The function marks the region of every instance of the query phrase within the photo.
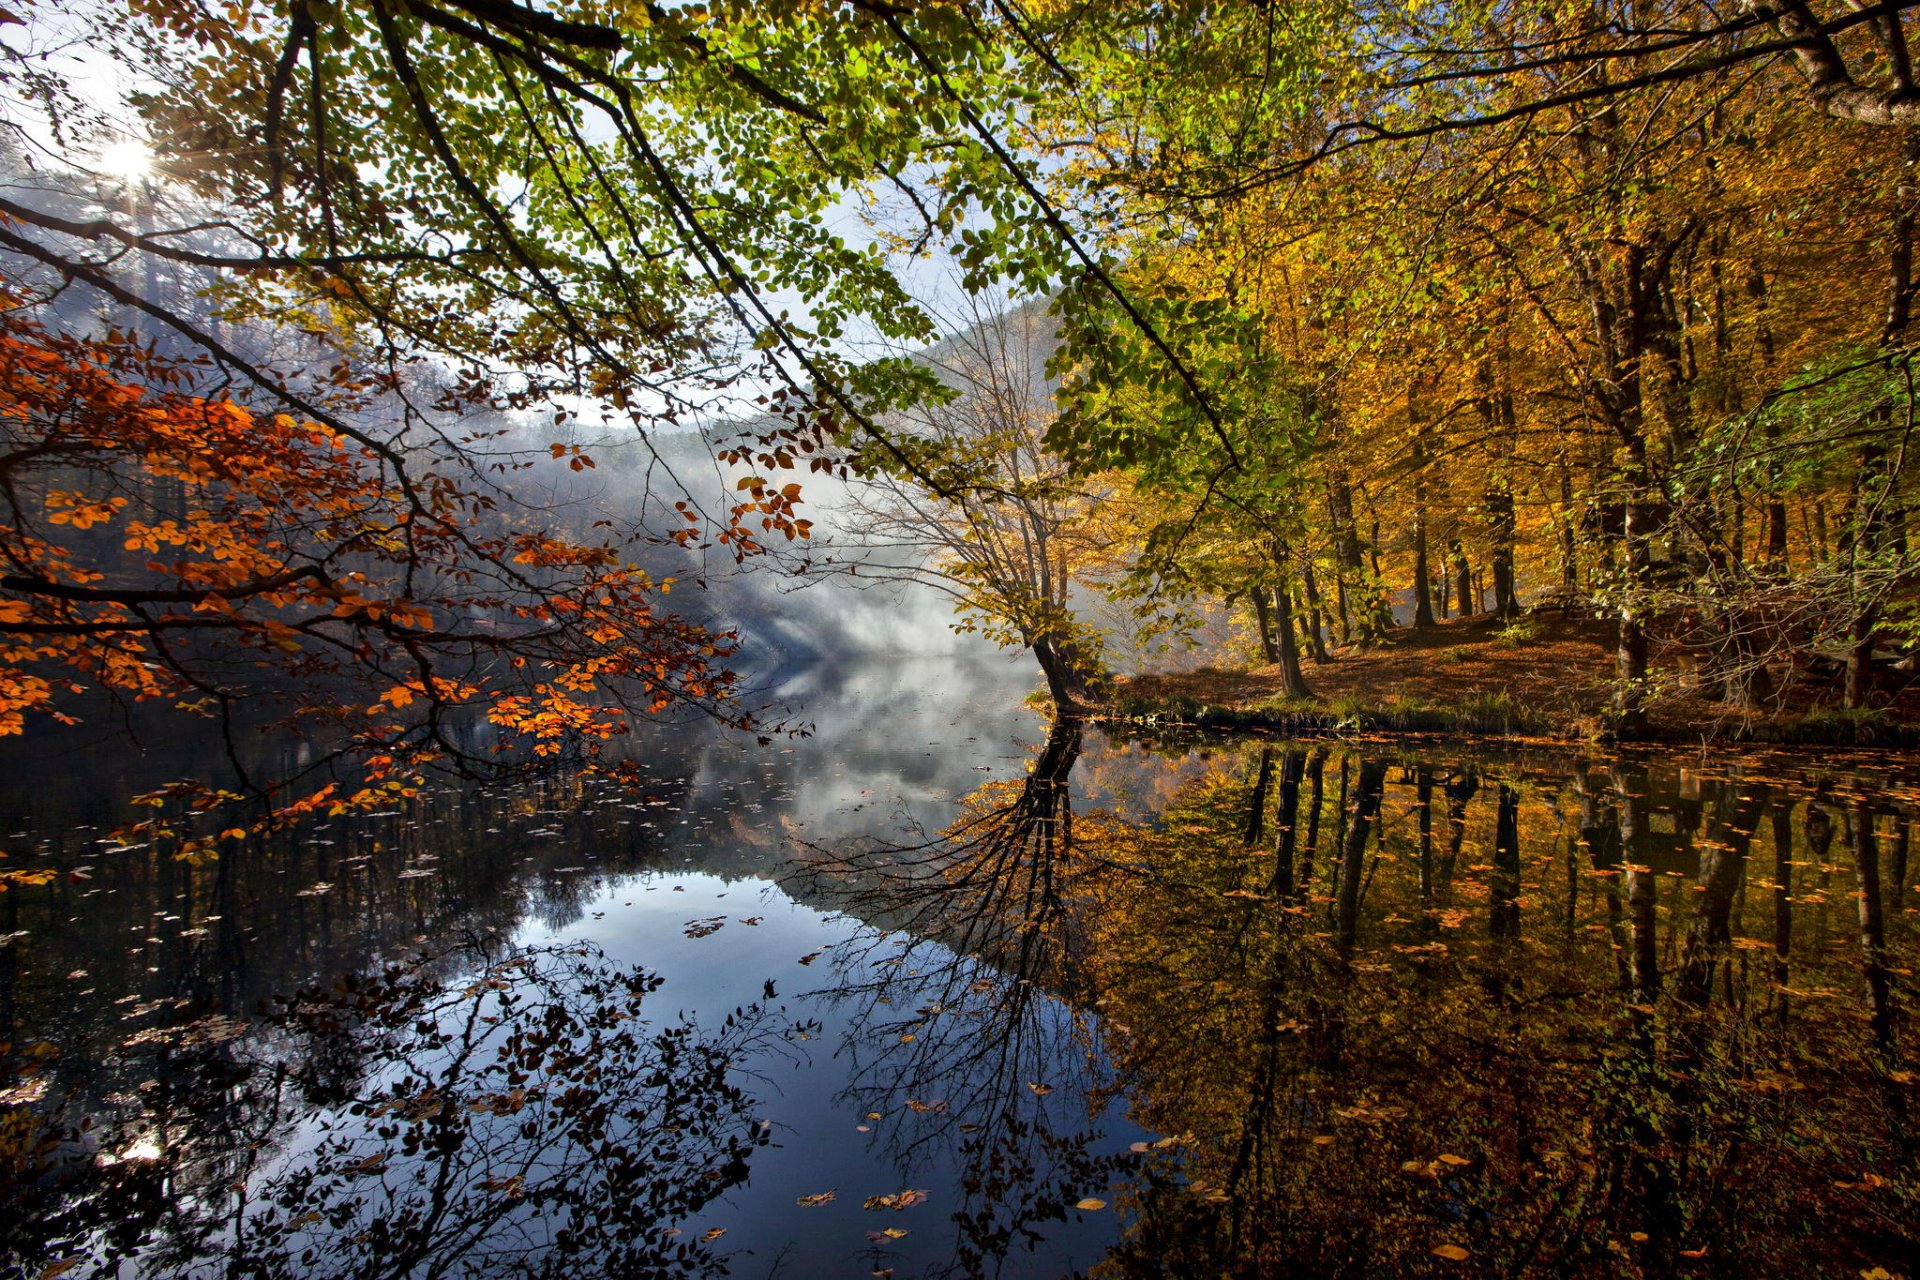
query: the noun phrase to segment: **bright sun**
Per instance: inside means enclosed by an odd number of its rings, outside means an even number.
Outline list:
[[[101,150],[97,159],[98,170],[104,174],[125,179],[136,179],[148,176],[152,171],[152,154],[144,144],[136,140],[124,140],[107,145]]]

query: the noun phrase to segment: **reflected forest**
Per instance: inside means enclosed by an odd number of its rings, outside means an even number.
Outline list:
[[[1920,510],[1914,367],[1920,348],[1920,0],[1155,3],[1042,0],[0,0],[0,1280],[1153,1280],[1400,1276],[1920,1280]]]

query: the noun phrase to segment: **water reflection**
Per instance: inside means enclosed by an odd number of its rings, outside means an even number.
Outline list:
[[[982,788],[942,839],[871,847],[811,869],[863,910],[965,948],[1026,991],[1041,987],[1100,1020],[1085,1036],[1108,1060],[1084,1090],[1087,1115],[1111,1104],[1160,1141],[1138,1144],[1116,1187],[1126,1229],[1094,1273],[1115,1276],[1402,1273],[1459,1265],[1522,1274],[1897,1272],[1919,1260],[1911,1099],[1900,998],[1911,989],[1913,935],[1904,887],[1913,789],[1884,766],[1638,756],[1597,760],[1332,743],[1170,751],[1168,767],[1186,777],[1150,822],[1073,806],[1071,776],[1084,735],[1057,728],[1025,780]],[[1857,907],[1857,937],[1840,920],[1845,905]]]
[[[2,1243],[21,1272],[86,1253],[85,1275],[134,1257],[145,1274],[598,1274],[1242,1276],[1399,1273],[1638,1274],[1909,1273],[1920,1263],[1911,1053],[1914,767],[1882,759],[1526,752],[1362,742],[1147,743],[973,706],[963,690],[897,672],[846,685],[815,738],[760,752],[709,741],[663,741],[640,792],[574,782],[428,795],[390,817],[308,830],[221,866],[103,853],[71,825],[40,847],[74,878],[1,898],[0,1015],[6,1022]]]
[[[159,1276],[529,1276],[717,1274],[725,1270],[711,1243],[672,1228],[746,1178],[750,1154],[769,1140],[734,1067],[781,1045],[792,1033],[757,1008],[739,1010],[706,1034],[682,1019],[660,1024],[645,1006],[659,979],[578,945],[412,959],[363,978],[289,996],[254,1026],[213,1016],[128,1041],[156,1074],[138,1086],[140,1119],[113,1132],[114,1148],[103,1150],[71,1106],[37,1114],[36,1146],[56,1145],[95,1176],[37,1181],[65,1187],[34,1204],[34,1186],[15,1189],[34,1226],[13,1244],[16,1262],[40,1259],[48,1274],[65,1264]]]

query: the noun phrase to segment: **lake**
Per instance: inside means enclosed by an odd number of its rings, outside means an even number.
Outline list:
[[[701,726],[661,727],[622,747],[645,773],[637,787],[563,774],[520,786],[443,785],[374,817],[317,821],[240,855],[193,866],[111,841],[127,795],[215,761],[218,744],[158,737],[137,749],[111,727],[11,749],[0,840],[11,867],[53,866],[53,882],[0,895],[0,1269],[18,1276],[1014,1276],[1899,1274],[1920,1266],[1911,1026],[1920,874],[1908,863],[1920,761],[1825,751],[1636,750],[1399,739],[1207,740],[1154,724],[1130,734],[1046,721],[1022,703],[1035,678],[1017,662],[939,660],[821,668],[777,691],[813,730],[763,746]]]

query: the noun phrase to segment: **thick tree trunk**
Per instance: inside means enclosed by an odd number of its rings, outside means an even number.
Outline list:
[[[1032,650],[1041,668],[1056,707],[1065,712],[1090,706],[1097,701],[1095,689],[1096,674],[1072,646],[1047,635],[1033,644]]]
[[[1279,658],[1282,668],[1283,691],[1290,697],[1305,699],[1312,696],[1302,671],[1294,623],[1290,589],[1284,586],[1276,586],[1273,590],[1275,625],[1274,629],[1278,640]]]

